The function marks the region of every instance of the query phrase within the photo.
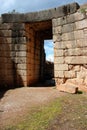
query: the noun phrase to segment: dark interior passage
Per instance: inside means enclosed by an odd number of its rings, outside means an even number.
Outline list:
[[[52,22],[51,20],[49,21],[38,22],[32,23],[26,23],[25,26],[26,30],[27,44],[27,80],[28,86],[29,86],[41,81],[44,81],[45,77],[45,72],[46,58],[44,46],[44,40],[52,39]]]

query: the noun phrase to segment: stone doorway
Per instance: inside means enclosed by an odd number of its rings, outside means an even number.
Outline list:
[[[50,20],[46,21],[38,22],[26,23],[25,24],[26,33],[27,47],[27,85],[29,86],[34,84],[40,81],[44,81],[45,77],[44,78],[45,74],[44,76],[45,68],[45,59],[46,61],[44,46],[44,40],[48,40],[52,39],[52,21]]]

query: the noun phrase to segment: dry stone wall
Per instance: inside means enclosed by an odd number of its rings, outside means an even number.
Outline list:
[[[87,86],[87,51],[87,14],[85,13],[81,13],[80,10],[79,11],[73,14],[67,15],[67,16],[55,19],[52,20],[53,24],[53,31],[54,49],[54,60],[55,72],[56,84],[57,86],[61,84],[67,83],[68,82],[76,84],[78,87],[82,85],[83,85]]]
[[[81,12],[77,3],[73,3],[71,4],[65,5],[60,7],[43,11],[31,13],[21,14],[17,13],[13,14],[3,14],[1,18],[0,19],[0,69],[0,86],[29,86],[33,83],[36,82],[44,77],[44,72],[45,54],[43,45],[45,39],[52,39],[53,36],[54,46],[54,72],[56,84],[57,87],[62,84],[71,83],[84,88],[83,85],[87,88],[87,12]]]
[[[26,44],[25,46],[26,40],[25,35],[25,31],[24,27],[25,28],[24,24],[15,23],[15,24],[10,23],[8,24],[4,23],[0,25],[0,86],[2,86],[7,87],[7,86],[11,87],[18,86],[18,87],[22,85],[25,86],[26,86],[26,76],[25,78],[26,74]]]

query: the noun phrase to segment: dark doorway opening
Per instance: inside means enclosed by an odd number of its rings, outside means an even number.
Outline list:
[[[27,81],[28,86],[34,86],[38,83],[43,83],[44,85],[46,78],[45,71],[46,63],[46,59],[45,55],[46,57],[44,46],[44,40],[51,40],[52,38],[52,22],[50,19],[49,21],[37,22],[31,23],[27,23],[25,24],[26,30],[27,46]]]

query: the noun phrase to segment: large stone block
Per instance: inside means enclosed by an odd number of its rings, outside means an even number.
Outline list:
[[[59,77],[60,78],[64,78],[64,71],[55,71],[55,78]]]
[[[81,39],[85,38],[83,30],[77,30],[79,31],[74,31],[74,37],[77,41],[77,39]]]
[[[27,71],[25,70],[21,70],[17,69],[17,70],[18,75],[22,76],[20,75],[25,76],[27,75]]]
[[[82,49],[84,48],[75,48],[73,49],[69,49],[65,50],[65,56],[87,56],[87,48]]]
[[[15,63],[23,64],[27,62],[26,59],[26,57],[17,57],[13,59]]]
[[[68,65],[66,64],[55,64],[54,67],[55,71],[65,71],[63,70],[67,71],[68,69]]]
[[[73,16],[74,23],[75,21],[79,21],[82,20],[86,18],[86,15],[85,14],[80,12],[80,11],[75,12],[77,13],[72,14]]]
[[[16,44],[15,47],[15,51],[26,51],[27,49],[27,45],[25,44]],[[14,46],[14,45],[13,44],[13,46]]]
[[[77,94],[78,89],[79,88],[75,85],[67,83],[68,84],[62,84],[58,86],[57,87],[58,90],[61,91],[71,93],[75,94],[76,92]]]
[[[74,32],[68,32],[70,33],[66,33],[62,34],[62,41],[63,41],[75,40]]]
[[[26,43],[26,37],[15,37],[17,38],[12,38],[12,43],[15,44],[22,44]]]
[[[54,51],[54,55],[55,57],[62,56],[63,56],[63,50],[59,50],[55,49]]]
[[[87,56],[70,56],[72,57],[67,56],[69,57],[65,57],[65,63],[70,64],[87,64]]]
[[[62,26],[62,31],[60,32],[64,33],[71,32],[75,30],[75,24],[73,23],[65,25]]]
[[[76,73],[73,71],[65,71],[64,73],[64,77],[67,78],[75,78],[76,77]]]
[[[60,42],[62,39],[60,34],[55,34],[57,35],[53,35],[53,39],[54,43],[56,42]]]
[[[58,27],[54,27],[53,30],[53,34],[61,34],[62,32],[62,26],[56,26]]]
[[[13,14],[12,13],[10,14],[3,14],[2,17],[2,22],[5,23],[13,23],[11,22],[15,23],[20,22],[21,23],[25,22],[23,23],[28,22],[32,22],[41,21],[45,21],[50,19],[55,18],[66,16],[69,14],[73,14],[73,13],[77,12],[77,11],[79,7],[79,5],[78,4],[74,2],[74,3],[69,4],[65,5],[62,6],[57,8],[46,10],[43,11],[30,13],[22,14],[17,13]]]
[[[68,49],[68,48],[76,48],[77,45],[77,41],[76,40],[71,40],[71,41],[62,41],[62,42],[57,42],[54,44],[54,49]],[[78,42],[80,42],[78,41]],[[79,43],[78,44],[79,44]]]
[[[53,27],[57,27],[58,26],[57,19],[52,19],[52,25]]]
[[[77,30],[87,28],[87,19],[85,19],[80,21],[79,21],[75,23],[76,27]]]
[[[64,57],[54,57],[54,61],[55,65],[56,63],[59,64],[64,63]]]
[[[12,35],[12,30],[1,30],[1,31],[3,35],[3,37],[11,37]]]
[[[26,70],[27,69],[27,65],[25,64],[17,64],[17,69],[22,70]]]
[[[26,57],[27,54],[26,51],[19,51],[21,52],[16,52],[16,57]]]
[[[82,48],[87,47],[87,38],[82,38],[84,39],[77,39],[76,42],[76,47],[81,48],[79,47],[84,47]],[[84,41],[84,42],[83,43],[83,41]]]

